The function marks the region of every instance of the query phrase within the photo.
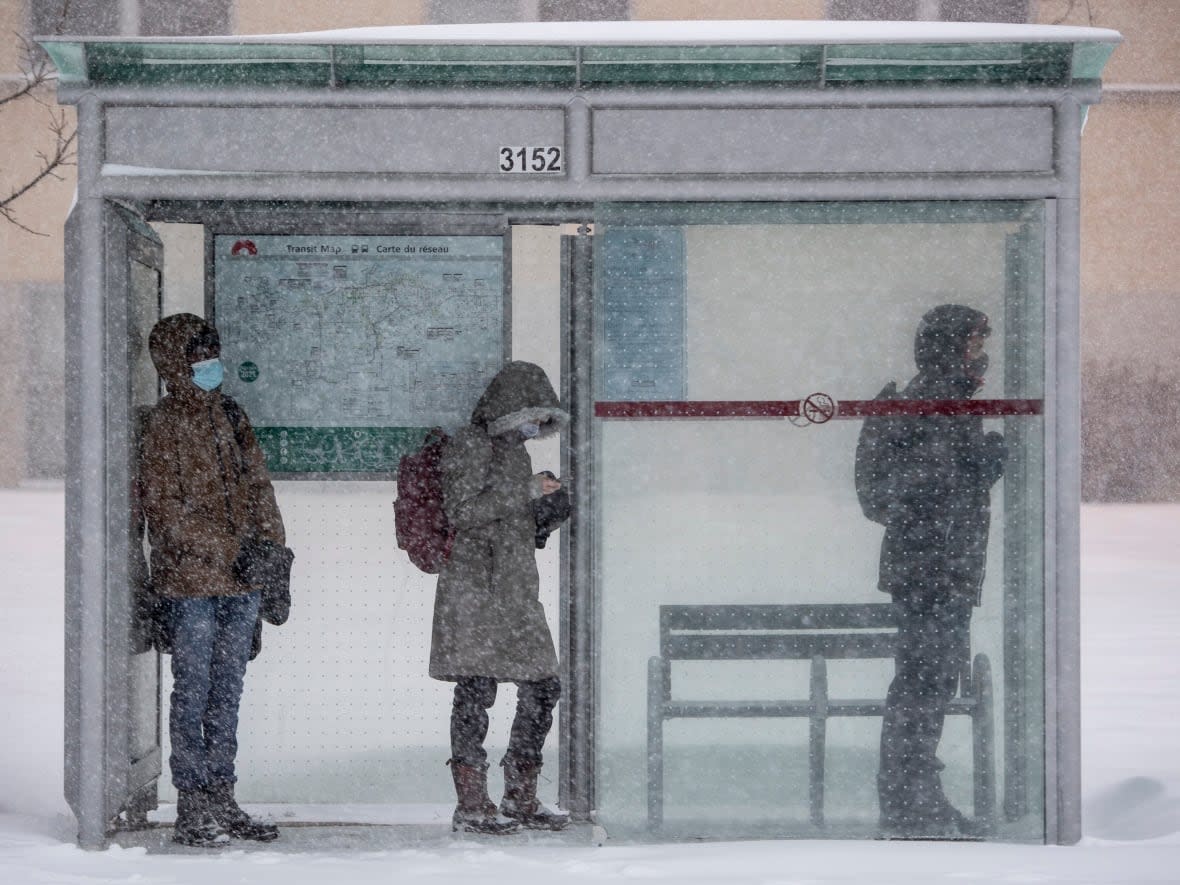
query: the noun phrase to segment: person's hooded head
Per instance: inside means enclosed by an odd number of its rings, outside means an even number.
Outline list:
[[[149,352],[159,375],[167,383],[169,395],[183,396],[199,394],[202,390],[213,390],[220,386],[220,342],[217,330],[203,318],[190,313],[169,315],[156,323],[149,336]]]
[[[515,432],[520,439],[543,438],[559,431],[569,421],[569,416],[561,407],[558,397],[543,370],[534,364],[521,361],[513,361],[506,364],[491,381],[472,413],[471,423],[484,427],[491,436],[504,436]]]
[[[983,345],[991,331],[986,313],[963,305],[945,304],[932,309],[923,316],[916,331],[914,349],[915,361],[919,371],[924,376],[944,382],[955,394],[971,396],[982,384],[988,364],[988,356],[983,351]]]

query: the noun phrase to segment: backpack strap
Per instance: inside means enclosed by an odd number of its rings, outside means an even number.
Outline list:
[[[250,473],[247,462],[246,455],[247,447],[244,428],[245,414],[243,408],[231,397],[222,393],[221,403],[225,414],[231,425],[235,441],[239,451],[240,476],[246,476]],[[256,515],[254,509],[254,502],[251,500],[250,513],[251,523],[256,522]]]
[[[891,505],[896,504],[889,478],[895,456],[890,436],[893,420],[879,416],[870,416],[865,419],[858,436],[854,464],[854,487],[863,513],[870,520],[887,525]],[[891,381],[876,397],[876,401],[899,399],[897,384]]]
[[[222,394],[221,402],[224,411],[232,427],[235,439],[241,453],[244,453],[246,447],[242,425],[244,418],[244,413],[241,407],[232,397]]]

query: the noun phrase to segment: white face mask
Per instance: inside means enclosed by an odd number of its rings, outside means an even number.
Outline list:
[[[540,425],[532,422],[526,422],[518,426],[519,431],[525,439],[531,439],[537,437],[540,432]]]

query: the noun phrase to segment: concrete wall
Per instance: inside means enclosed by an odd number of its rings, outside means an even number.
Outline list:
[[[29,458],[29,448],[46,445],[60,452],[63,330],[61,325],[62,229],[74,188],[72,168],[66,168],[59,179],[48,179],[12,206],[19,222],[37,233],[33,234],[0,218],[0,486],[12,487],[30,475],[30,460],[36,462],[34,473],[45,473],[44,462]],[[51,115],[63,112],[72,123],[73,109],[56,107],[52,88],[43,88],[33,96],[0,105],[0,199],[5,199],[37,172],[40,164],[38,153],[52,151]],[[0,97],[20,89],[21,46],[14,34],[27,34],[27,12],[23,3],[0,3]],[[60,470],[61,458],[50,459],[49,472]]]
[[[1084,337],[1087,357],[1105,362],[1145,361],[1154,365],[1173,363],[1180,354],[1180,250],[1175,249],[1180,231],[1180,165],[1175,161],[1180,140],[1180,4],[1146,3],[1135,0],[1112,0],[1098,4],[1081,4],[1061,23],[1116,28],[1127,40],[1113,55],[1105,73],[1107,90],[1102,104],[1091,110],[1082,143],[1083,179],[1082,272]],[[1041,3],[1041,20],[1058,21],[1063,3]]]
[[[334,0],[328,3],[321,0],[237,0],[235,11],[236,34],[273,34],[358,27],[418,24],[424,20],[425,0]]]
[[[1090,111],[1082,141],[1082,195],[1083,497],[1087,500],[1180,500],[1180,472],[1174,469],[1174,453],[1180,441],[1180,413],[1175,404],[1180,385],[1180,207],[1180,165],[1175,161],[1180,140],[1180,4],[1123,0],[1082,3],[1042,0],[1037,11],[1041,22],[1114,28],[1126,37],[1104,70],[1104,101]]]
[[[668,20],[717,19],[721,20],[772,19],[807,20],[824,18],[825,0],[731,0],[727,2],[716,0],[632,0],[632,18],[636,20]]]

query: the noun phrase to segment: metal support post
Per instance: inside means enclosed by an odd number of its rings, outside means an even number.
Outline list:
[[[96,196],[101,168],[101,110],[95,99],[83,98],[78,105],[79,158],[78,183],[79,198],[67,226],[66,326],[67,331],[66,392],[67,495],[66,500],[65,676],[66,796],[78,820],[80,846],[100,850],[107,846],[106,782],[108,777],[106,735],[108,672],[106,656],[106,557],[108,522],[106,491],[105,277],[103,200]]]
[[[562,641],[566,681],[561,726],[563,759],[562,800],[576,820],[588,820],[594,808],[594,736],[595,694],[594,657],[597,611],[595,603],[593,573],[594,523],[592,484],[592,320],[592,240],[585,225],[576,237],[566,238],[563,253],[563,271],[568,302],[564,305],[563,332],[564,339],[563,400],[570,412],[569,443],[563,455],[563,475],[572,477],[572,497],[576,505],[569,529],[569,543],[563,566],[568,595],[562,622]]]
[[[1066,97],[1058,106],[1054,132],[1059,179],[1067,190],[1056,201],[1056,258],[1055,327],[1051,341],[1055,353],[1054,374],[1048,379],[1055,389],[1054,429],[1051,439],[1055,477],[1046,485],[1055,490],[1052,522],[1056,534],[1047,565],[1052,570],[1051,597],[1046,600],[1046,660],[1048,668],[1046,702],[1046,788],[1052,792],[1046,799],[1046,841],[1070,845],[1081,839],[1080,728],[1080,378],[1080,205],[1079,201],[1081,108],[1076,98]]]

